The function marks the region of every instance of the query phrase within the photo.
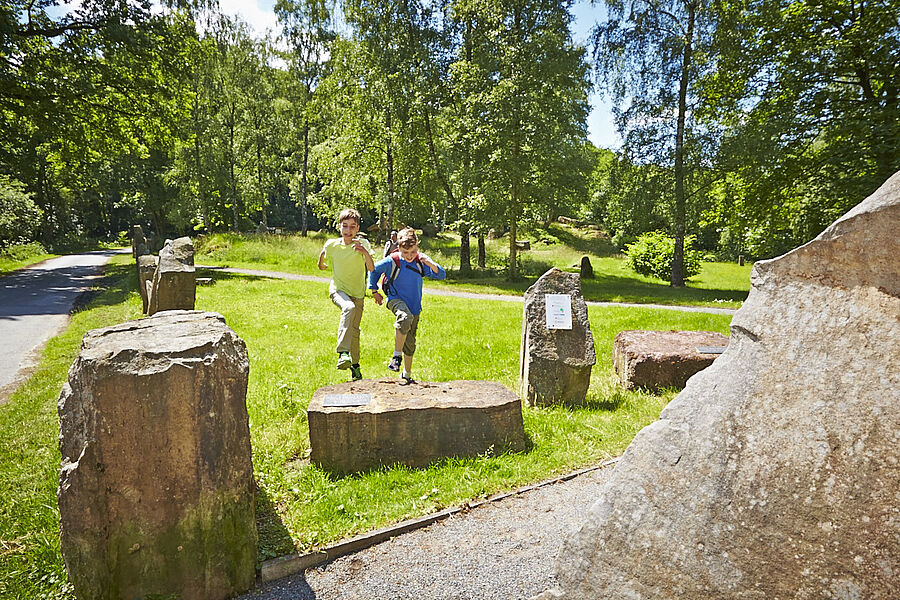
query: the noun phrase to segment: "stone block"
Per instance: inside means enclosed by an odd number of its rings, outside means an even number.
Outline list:
[[[663,410],[658,421],[641,430],[624,453],[607,483],[597,489],[597,501],[559,552],[556,570],[557,588],[539,596],[555,600],[620,599],[880,599],[897,598],[900,587],[900,460],[900,235],[900,176],[898,172],[876,191],[808,243],[776,259],[754,263],[749,296],[732,319],[729,348],[711,366],[692,377],[683,391]]]
[[[618,333],[614,340],[612,354],[613,363],[621,384],[626,389],[644,388],[654,390],[666,387],[684,388],[689,378],[713,363],[719,354],[698,352],[698,348],[713,347],[726,347],[729,341],[728,337],[715,332],[701,331],[652,331],[626,330]]]
[[[588,319],[587,306],[582,295],[579,275],[553,268],[540,277],[526,292],[524,299],[522,345],[520,355],[520,374],[523,398],[529,405],[559,403],[578,406],[584,403],[589,386],[591,369],[596,362],[594,343]],[[572,329],[547,329],[545,294],[563,294],[571,297]]]
[[[96,600],[152,597],[209,600],[231,597],[253,586],[257,553],[255,498],[246,398],[249,364],[244,342],[224,322],[220,315],[195,311],[169,311],[152,317],[87,332],[59,399],[61,465],[58,492],[61,550],[77,598]]]
[[[149,253],[149,246],[140,225],[133,225],[132,230],[132,256],[136,259],[141,256]]]
[[[160,250],[158,262],[153,281],[152,291],[149,298],[149,309],[148,314],[152,315],[158,312],[168,310],[191,310],[195,308],[196,285],[194,262],[194,252],[191,240],[187,236],[173,240],[166,240],[164,247]]]
[[[496,454],[508,449],[515,452],[526,450],[520,398],[499,383],[486,381],[458,381],[401,385],[395,379],[350,382],[321,388],[315,392],[308,409],[308,417],[312,462],[331,472],[350,473],[399,463],[413,467],[425,466],[438,459],[453,456],[476,456],[492,449]],[[325,406],[327,399],[344,394],[368,394],[368,404],[363,406]]]
[[[149,308],[149,301],[152,294],[152,287],[157,267],[158,257],[150,254],[145,254],[137,257],[138,279],[138,285],[142,300],[142,310],[143,314],[148,314]]]
[[[581,279],[590,279],[594,278],[594,272],[590,260],[588,256],[583,256],[580,263],[580,275]]]

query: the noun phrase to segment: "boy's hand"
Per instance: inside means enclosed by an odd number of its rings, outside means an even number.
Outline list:
[[[367,251],[360,241],[361,240],[357,238],[353,240],[355,242],[354,246],[354,250],[361,253],[362,254],[367,254]]]
[[[373,298],[377,305],[382,305],[383,301],[383,297],[379,291],[377,290],[373,290]]]
[[[430,268],[433,272],[438,273],[438,266],[425,254],[419,252],[418,257],[421,263]]]
[[[321,270],[327,270],[328,268],[326,264],[320,259],[318,262],[318,268]]]

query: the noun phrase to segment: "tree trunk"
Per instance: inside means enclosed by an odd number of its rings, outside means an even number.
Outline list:
[[[303,134],[304,144],[301,183],[301,236],[306,238],[308,231],[308,200],[307,196],[308,190],[307,186],[308,168],[309,144],[309,128],[308,117],[304,115],[304,130]]]
[[[383,234],[386,238],[392,229],[394,220],[394,197],[395,193],[394,186],[394,175],[392,148],[391,113],[389,107],[385,109],[385,125],[387,133],[386,148],[387,181],[386,222],[382,222],[381,229]]]
[[[691,59],[692,41],[696,11],[696,5],[689,2],[686,6],[688,13],[688,23],[684,51],[678,102],[678,111],[676,137],[674,174],[675,180],[675,244],[670,284],[674,287],[685,287],[683,266],[684,262],[685,216],[684,165],[684,135],[686,112],[686,100]]]
[[[239,215],[237,197],[235,171],[234,173],[235,154],[234,147],[235,139],[234,108],[232,108],[232,119],[229,125],[229,171],[231,198],[233,209],[233,231],[238,233],[239,227]]]
[[[460,266],[459,270],[460,274],[469,274],[471,271],[471,264],[470,235],[469,227],[467,223],[461,223],[459,227],[460,241]]]
[[[484,233],[480,232],[477,235],[477,263],[478,267],[482,270],[486,268],[486,253]]]
[[[262,222],[264,227],[268,228],[266,204],[266,195],[263,189],[262,159],[261,152],[261,141],[257,133],[256,151],[257,157],[257,180],[258,190],[260,194],[260,198],[262,218]]]

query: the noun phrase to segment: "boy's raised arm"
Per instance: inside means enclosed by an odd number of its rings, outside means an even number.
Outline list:
[[[326,253],[325,249],[323,248],[319,255],[318,260],[318,268],[321,270],[326,270],[328,269],[327,264],[324,263],[324,260]]]

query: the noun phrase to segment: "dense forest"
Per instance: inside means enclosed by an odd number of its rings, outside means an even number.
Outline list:
[[[339,207],[354,206],[383,231],[402,223],[453,231],[461,236],[461,271],[469,266],[469,240],[493,228],[509,232],[510,276],[515,277],[517,231],[566,215],[602,226],[620,248],[647,231],[665,231],[676,239],[672,284],[683,285],[678,256],[686,238],[723,258],[772,256],[811,238],[900,168],[900,0],[606,0],[587,49],[572,42],[570,0],[277,0],[278,30],[262,40],[211,1],[84,0],[71,4],[47,0],[0,1],[0,248],[35,240],[52,249],[121,237],[135,223],[159,237],[219,230],[254,231],[261,225],[305,232],[330,224]],[[595,148],[587,139],[588,96],[593,85],[613,100],[623,144],[616,152]]]

